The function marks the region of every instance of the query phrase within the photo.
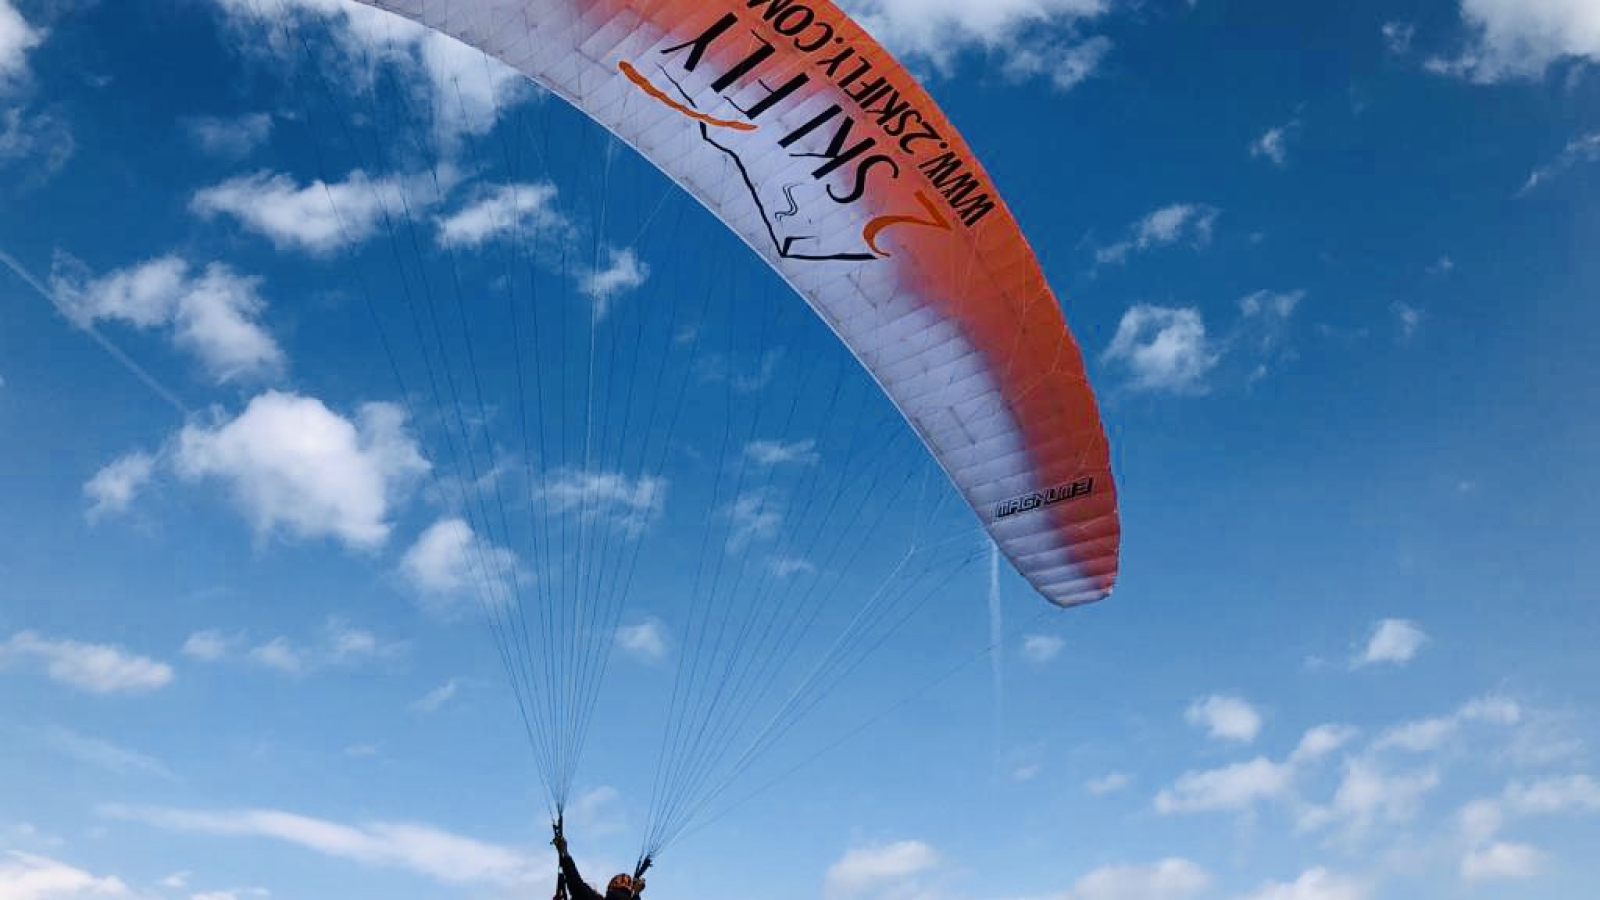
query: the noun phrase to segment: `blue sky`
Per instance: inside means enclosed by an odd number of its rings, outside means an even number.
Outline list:
[[[862,0],[849,6],[920,74],[1002,189],[1062,297],[1103,403],[1122,491],[1125,550],[1118,593],[1090,609],[1052,610],[988,554],[974,522],[903,424],[814,316],[718,222],[576,113],[460,47],[334,0],[179,0],[155,4],[0,0],[0,836],[0,900],[525,897],[550,889],[547,795],[478,598],[610,583],[577,658],[613,648],[567,808],[575,856],[596,879],[633,862],[648,824],[676,671],[705,641],[748,676],[750,707],[697,747],[742,749],[816,663],[837,680],[663,855],[648,892],[663,900],[732,892],[833,900],[1343,900],[1592,896],[1600,880],[1595,581],[1599,363],[1587,337],[1600,332],[1600,12],[1586,0],[1309,4],[1015,0],[983,4]],[[792,658],[706,630],[695,600],[767,596]],[[863,607],[876,615],[837,658],[826,650]]]

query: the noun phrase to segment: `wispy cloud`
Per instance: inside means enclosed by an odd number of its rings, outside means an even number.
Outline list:
[[[773,490],[754,489],[741,494],[721,513],[732,521],[727,540],[727,551],[738,554],[753,543],[771,540],[777,535],[785,514],[783,503]]]
[[[437,220],[438,239],[441,244],[454,247],[479,247],[494,241],[511,239],[536,240],[542,237],[567,235],[571,225],[555,206],[559,191],[553,183],[539,182],[499,185],[488,188],[469,204]]]
[[[417,593],[424,608],[433,614],[448,618],[460,614],[475,595],[491,606],[513,602],[519,562],[511,552],[477,535],[465,520],[458,518],[440,519],[427,529],[405,553],[399,565],[400,575]]]
[[[80,763],[92,766],[119,775],[147,775],[169,780],[174,778],[173,773],[162,763],[152,756],[94,737],[63,728],[56,728],[47,732],[49,744],[63,754]]]
[[[219,383],[270,378],[280,374],[286,361],[282,350],[260,320],[267,306],[260,293],[261,279],[241,275],[223,263],[211,263],[200,270],[176,256],[165,256],[95,278],[80,261],[59,253],[52,270],[52,286],[60,305],[75,325],[86,328],[105,321],[116,321],[141,329],[166,331],[175,345],[198,358],[210,376]]]
[[[299,676],[334,668],[352,668],[401,656],[406,650],[405,643],[382,640],[372,631],[353,626],[341,619],[334,618],[327,621],[314,641],[302,644],[280,635],[253,647],[247,653],[248,659],[255,664],[289,675]]]
[[[620,472],[596,470],[587,472],[568,470],[559,473],[539,489],[539,496],[548,503],[549,512],[556,515],[576,513],[609,523],[631,535],[637,536],[659,519],[664,510],[668,486],[665,480],[643,475],[633,479]]]
[[[620,297],[643,286],[648,279],[650,272],[649,266],[639,259],[633,248],[608,248],[606,264],[585,273],[580,282],[580,288],[594,303],[596,317],[605,318],[612,304]]]
[[[410,706],[414,711],[425,714],[431,714],[441,709],[455,698],[459,690],[461,683],[460,679],[452,679],[447,682],[429,691]]]
[[[1084,784],[1084,789],[1092,795],[1101,796],[1122,791],[1132,783],[1132,776],[1120,771],[1114,771],[1102,776],[1091,779]]]
[[[1383,619],[1375,625],[1365,645],[1351,661],[1352,667],[1358,668],[1378,664],[1404,665],[1410,662],[1427,642],[1427,636],[1415,622],[1402,619]]]
[[[165,687],[174,679],[171,667],[159,661],[130,653],[118,646],[45,638],[31,631],[22,631],[0,645],[0,666],[14,660],[42,662],[50,680],[95,694],[142,693]]]
[[[1269,882],[1240,900],[1366,900],[1371,894],[1370,889],[1365,883],[1343,876],[1338,875],[1322,867],[1316,867],[1305,871],[1292,882]]]
[[[1061,638],[1056,636],[1039,634],[1030,634],[1023,638],[1021,653],[1022,658],[1030,663],[1041,664],[1054,660],[1065,647],[1065,641]]]
[[[1381,27],[1381,33],[1386,47],[1390,53],[1399,56],[1409,53],[1415,33],[1415,25],[1409,22],[1401,21],[1391,21],[1384,23]]]
[[[237,160],[248,156],[270,138],[273,126],[273,117],[265,113],[254,113],[232,117],[197,116],[184,120],[183,126],[192,141],[205,154],[227,160]]]
[[[1372,756],[1359,756],[1346,760],[1343,777],[1330,803],[1311,806],[1301,811],[1298,824],[1302,830],[1316,830],[1332,827],[1342,828],[1346,837],[1352,840],[1360,840],[1368,836],[1377,824],[1408,821],[1417,814],[1423,798],[1440,785],[1442,776],[1438,768],[1431,766],[1405,771],[1396,771]]]
[[[667,656],[669,644],[665,624],[656,618],[647,618],[639,622],[619,627],[616,634],[616,643],[619,649],[635,659],[649,663],[659,662]]]
[[[550,869],[535,867],[520,851],[447,832],[427,825],[405,822],[373,822],[354,825],[269,809],[215,811],[111,805],[100,810],[108,818],[137,822],[155,828],[179,832],[274,840],[370,867],[411,871],[447,885],[488,885],[526,887],[545,878]]]
[[[1594,132],[1571,140],[1553,160],[1534,169],[1518,193],[1520,197],[1554,180],[1565,173],[1579,166],[1600,162],[1600,132]]]
[[[1236,696],[1212,695],[1194,701],[1186,710],[1185,717],[1190,724],[1202,729],[1213,739],[1247,744],[1253,742],[1261,729],[1262,721],[1259,712],[1245,700]]]
[[[1155,210],[1130,226],[1127,238],[1113,244],[1096,248],[1096,261],[1100,264],[1124,264],[1134,252],[1142,252],[1186,242],[1197,249],[1210,245],[1220,210],[1206,204],[1178,203]]]
[[[1497,841],[1468,851],[1461,861],[1460,875],[1466,882],[1481,882],[1495,880],[1526,880],[1537,874],[1542,861],[1542,854],[1535,848],[1526,844]]]
[[[1245,810],[1262,801],[1287,798],[1293,782],[1293,767],[1285,763],[1278,763],[1264,757],[1258,757],[1249,761],[1211,770],[1187,772],[1180,776],[1172,786],[1159,792],[1155,802],[1156,811],[1166,814]]]
[[[355,549],[376,550],[389,537],[391,509],[429,467],[407,429],[403,410],[391,404],[368,403],[351,420],[332,411],[316,398],[270,391],[252,399],[244,412],[231,419],[219,416],[214,424],[190,423],[178,435],[175,469],[187,482],[213,482],[226,490],[236,508],[252,523],[259,537],[286,535],[301,539],[334,538]]]
[[[154,470],[155,456],[136,450],[121,457],[102,468],[83,486],[83,492],[92,502],[86,514],[90,522],[125,513],[140,492],[150,480]]]
[[[239,635],[226,634],[218,630],[203,630],[192,633],[186,640],[182,648],[184,655],[206,662],[215,662],[223,659],[244,642],[243,636]]]
[[[748,444],[745,449],[746,456],[761,466],[774,466],[790,464],[799,465],[811,464],[820,461],[815,440],[807,439],[788,442],[777,440],[757,440]]]
[[[1300,126],[1298,121],[1293,121],[1284,125],[1271,128],[1261,135],[1251,144],[1250,153],[1253,158],[1266,158],[1276,167],[1285,168],[1288,163],[1289,144],[1299,131]]]
[[[1119,363],[1126,369],[1133,390],[1181,394],[1199,394],[1208,391],[1206,378],[1222,356],[1214,349],[1199,310],[1192,308],[1179,309],[1140,305],[1129,309],[1124,315],[1111,343],[1101,356],[1106,362]]]

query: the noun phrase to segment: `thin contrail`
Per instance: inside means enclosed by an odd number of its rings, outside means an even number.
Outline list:
[[[0,248],[0,261],[20,279],[51,304],[63,318],[86,333],[110,355],[148,388],[186,418],[190,415],[190,409],[179,397],[108,339],[98,332],[91,322],[78,322],[68,312],[52,292],[48,289],[3,248]]]

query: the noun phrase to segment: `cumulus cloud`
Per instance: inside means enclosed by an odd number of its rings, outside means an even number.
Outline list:
[[[546,877],[546,870],[534,868],[522,854],[510,848],[457,835],[422,824],[403,822],[373,822],[354,825],[269,809],[207,811],[151,807],[106,806],[100,811],[107,816],[175,832],[280,841],[327,856],[377,868],[411,871],[447,885],[480,885],[525,887]]]
[[[650,663],[662,661],[668,653],[668,642],[665,624],[654,618],[649,618],[634,624],[618,627],[616,635],[616,642],[618,647],[630,656],[641,661]]]
[[[789,464],[801,465],[812,464],[820,460],[815,441],[808,439],[791,442],[768,440],[757,440],[748,444],[745,449],[746,456],[761,466],[773,466]]]
[[[1364,647],[1352,661],[1352,667],[1361,667],[1378,664],[1404,665],[1412,660],[1428,639],[1426,635],[1416,623],[1402,619],[1383,619],[1375,625]]]
[[[1527,193],[1553,180],[1568,171],[1579,166],[1600,162],[1600,132],[1594,132],[1574,139],[1566,145],[1554,160],[1533,170],[1519,192],[1519,196]]]
[[[107,516],[119,515],[127,511],[138,494],[149,481],[153,473],[155,458],[148,453],[134,452],[125,455],[102,468],[83,486],[83,492],[92,502],[87,514],[88,519],[93,522]]]
[[[615,300],[625,294],[639,288],[648,280],[650,267],[640,260],[633,248],[607,248],[607,264],[586,273],[580,280],[580,288],[594,303],[596,317],[604,318]]]
[[[937,864],[939,858],[932,847],[920,841],[909,840],[851,850],[828,868],[825,878],[825,895],[831,898],[855,895],[871,889],[878,890],[926,871]]]
[[[1298,122],[1291,122],[1285,125],[1272,128],[1264,133],[1252,143],[1250,150],[1252,158],[1265,158],[1280,169],[1286,167],[1288,160],[1288,145],[1299,128]]]
[[[1479,84],[1541,78],[1554,65],[1564,60],[1578,60],[1591,64],[1600,63],[1600,6],[1589,0],[1460,0],[1460,11],[1469,35],[1467,46],[1454,58],[1433,58],[1427,65],[1434,72],[1465,78]]]
[[[269,139],[273,128],[273,118],[264,112],[231,117],[197,116],[184,120],[184,129],[197,148],[207,155],[229,160],[245,158]]]
[[[1150,865],[1121,865],[1100,867],[1080,878],[1066,895],[1066,900],[1184,900],[1204,892],[1212,882],[1209,874],[1197,864],[1183,858],[1167,858]]]
[[[486,603],[500,604],[514,602],[514,585],[518,564],[514,554],[477,535],[467,522],[459,518],[446,518],[430,526],[404,554],[399,569],[402,576],[418,594],[426,610],[442,616],[456,615],[476,591]]]
[[[1304,734],[1291,758],[1295,762],[1309,762],[1322,759],[1344,747],[1358,735],[1358,730],[1351,726],[1339,724],[1324,724],[1312,728]]]
[[[43,664],[49,678],[59,683],[95,694],[144,693],[164,687],[174,679],[171,667],[164,663],[131,653],[117,646],[45,638],[31,631],[21,631],[0,646],[0,665],[15,660],[30,661]]]
[[[1140,305],[1126,311],[1111,343],[1101,356],[1104,361],[1122,364],[1130,378],[1130,385],[1134,390],[1183,394],[1203,393],[1207,390],[1206,377],[1219,361],[1220,353],[1214,350],[1200,312],[1193,308],[1169,308]]]
[[[376,179],[357,169],[341,182],[327,183],[319,179],[303,186],[286,174],[263,171],[239,177],[199,191],[189,204],[192,212],[208,220],[223,215],[236,219],[242,227],[269,240],[279,251],[297,251],[324,259],[373,237],[388,216],[398,218],[407,207],[413,214],[430,204],[433,191],[408,191],[399,179]]]
[[[1600,785],[1587,775],[1575,775],[1562,778],[1545,779],[1531,784],[1515,783],[1506,789],[1506,802],[1514,812],[1526,815],[1582,812],[1587,813],[1600,813]]]
[[[63,311],[76,324],[84,328],[103,321],[118,321],[141,329],[166,331],[177,346],[197,357],[213,379],[220,383],[278,375],[285,362],[283,351],[259,321],[266,305],[260,294],[261,279],[240,275],[225,264],[213,263],[198,270],[187,261],[173,256],[161,257],[96,278],[90,277],[81,262],[59,254],[52,271],[52,286]]]
[[[29,51],[43,43],[46,35],[42,30],[31,25],[21,14],[11,0],[0,0],[0,92],[22,78],[26,71],[26,58]]]
[[[1244,699],[1232,696],[1213,695],[1194,701],[1186,710],[1185,717],[1190,724],[1203,729],[1213,739],[1244,743],[1253,742],[1260,731],[1262,722],[1260,714]]]
[[[1264,757],[1258,757],[1250,761],[1210,770],[1187,772],[1180,776],[1171,788],[1162,789],[1155,801],[1156,810],[1164,814],[1193,813],[1213,811],[1236,811],[1248,809],[1260,801],[1282,799],[1288,795],[1293,783],[1293,769],[1290,765],[1274,762]]]
[[[191,482],[216,482],[226,489],[234,505],[252,524],[260,537],[283,534],[302,539],[334,538],[353,548],[371,550],[387,542],[392,508],[428,468],[413,438],[406,431],[403,411],[391,404],[366,403],[352,421],[328,409],[319,399],[269,391],[254,398],[242,414],[210,425],[193,423],[184,427],[178,439],[174,464],[180,476]]]
[[[1062,638],[1050,635],[1032,634],[1025,636],[1022,643],[1021,655],[1024,660],[1037,664],[1042,664],[1050,661],[1057,657],[1064,648],[1065,642]]]
[[[235,635],[229,635],[217,630],[203,630],[191,634],[185,641],[182,651],[185,655],[195,659],[207,662],[219,661],[229,655],[235,647],[242,643],[242,637]]]
[[[1306,871],[1293,882],[1267,884],[1246,896],[1243,900],[1365,900],[1370,894],[1369,888],[1359,882],[1338,876],[1324,868],[1318,867]]]
[[[0,856],[0,898],[7,900],[80,900],[93,897],[118,897],[131,895],[128,888],[120,879],[113,877],[99,877],[63,862],[45,857],[12,851]],[[4,0],[0,0],[0,12],[4,11]],[[0,28],[5,24],[0,18]]]
[[[1178,203],[1155,210],[1132,225],[1125,240],[1096,249],[1096,261],[1101,264],[1123,264],[1134,253],[1186,242],[1197,248],[1203,248],[1211,242],[1220,209],[1204,204]]]
[[[542,182],[498,185],[483,192],[471,203],[437,220],[438,240],[444,246],[476,248],[497,240],[531,240],[543,235],[566,233],[570,226],[554,205],[559,192],[552,183]]]

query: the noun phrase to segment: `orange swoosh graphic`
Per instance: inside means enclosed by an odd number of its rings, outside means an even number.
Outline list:
[[[657,87],[630,63],[625,60],[618,63],[619,69],[638,87],[650,96],[672,109],[687,117],[711,126],[741,131],[755,131],[759,127],[751,123],[719,119],[693,109],[675,100]]]
[[[878,235],[885,229],[895,225],[914,224],[927,226],[947,231],[951,230],[951,225],[924,192],[918,190],[914,195],[930,218],[924,218],[912,215],[890,215],[880,216],[868,222],[863,231],[863,238],[872,251],[885,258],[892,255],[881,249],[876,242]]]

